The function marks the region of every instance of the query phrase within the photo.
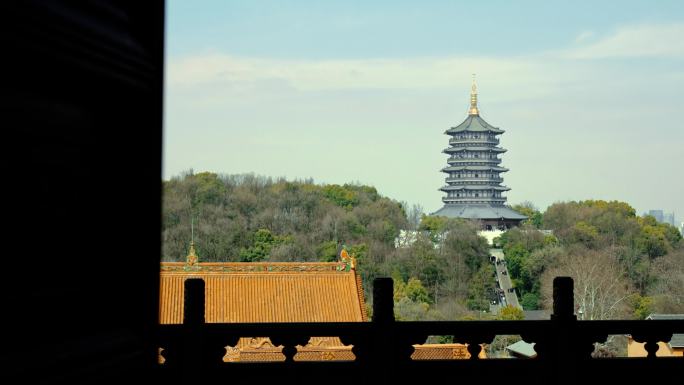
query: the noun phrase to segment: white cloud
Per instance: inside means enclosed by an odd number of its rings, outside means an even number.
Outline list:
[[[583,42],[591,38],[595,35],[593,31],[587,31],[589,30],[581,32],[575,39],[575,43],[579,43]]]
[[[430,210],[439,208],[441,193],[435,189],[444,181],[438,170],[445,162],[440,150],[447,144],[440,130],[462,119],[467,109],[470,73],[478,73],[481,108],[490,121],[508,130],[503,143],[509,150],[503,164],[513,170],[504,177],[513,189],[509,201],[531,200],[543,207],[555,200],[588,198],[602,192],[608,199],[625,199],[643,209],[651,207],[675,207],[684,212],[681,200],[682,182],[662,175],[678,175],[677,165],[682,163],[682,133],[670,123],[680,110],[684,73],[672,58],[684,58],[684,24],[627,26],[604,38],[584,31],[564,49],[522,56],[492,57],[432,57],[401,59],[317,60],[291,60],[245,57],[214,53],[168,58],[164,176],[169,176],[191,167],[222,172],[253,171],[264,174],[322,178],[339,184],[357,178],[393,197],[421,203]],[[651,66],[630,65],[629,60],[587,60],[646,56],[651,64],[660,63],[661,71],[651,74]],[[657,175],[646,158],[655,153],[665,154]],[[346,159],[330,155],[348,147],[356,151]],[[643,135],[644,116],[649,118],[649,130],[658,130],[658,135]],[[387,172],[389,164],[407,177],[399,178]],[[649,188],[659,180],[669,181],[656,191]],[[654,83],[658,85],[658,98],[652,97]],[[634,180],[645,180],[644,186],[634,186]],[[611,167],[595,167],[600,161]],[[643,151],[647,140],[651,150]]]
[[[653,57],[657,56],[670,57],[684,57],[684,23],[675,23],[673,24],[649,24],[629,26],[618,29],[615,33],[593,43],[564,51],[561,56],[574,59],[595,59],[615,57]],[[575,41],[580,43],[587,40],[591,35],[582,32]]]
[[[537,65],[528,60],[512,58],[461,58],[457,57],[435,58],[345,60],[285,60],[248,58],[216,53],[183,58],[171,58],[168,65],[168,85],[173,86],[189,86],[221,82],[227,83],[281,80],[299,90],[367,88],[382,88],[387,89],[448,87],[469,78],[471,73],[478,72],[490,82],[505,85],[538,70]]]
[[[167,85],[172,88],[200,87],[204,85],[221,86],[234,89],[260,87],[265,84],[281,84],[299,91],[365,89],[429,89],[449,87],[460,87],[468,81],[471,73],[478,73],[478,77],[497,87],[500,95],[500,90],[510,90],[510,95],[515,95],[521,87],[525,87],[525,94],[538,96],[546,94],[559,85],[564,86],[583,77],[582,70],[574,67],[577,59],[599,59],[613,57],[684,57],[684,23],[671,24],[627,26],[619,29],[610,36],[598,39],[592,31],[583,31],[578,35],[572,48],[524,56],[492,57],[431,57],[387,59],[341,59],[295,60],[243,57],[216,52],[184,57],[171,57],[167,62]]]

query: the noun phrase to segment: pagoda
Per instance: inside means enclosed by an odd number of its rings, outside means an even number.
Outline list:
[[[501,174],[509,170],[501,166],[499,155],[507,151],[500,147],[498,136],[506,131],[490,125],[480,116],[477,100],[477,86],[473,78],[468,116],[462,123],[444,132],[451,137],[449,141],[450,147],[442,151],[449,155],[448,166],[440,170],[447,174],[446,181],[447,185],[441,188],[447,195],[441,199],[446,205],[431,215],[478,220],[484,229],[489,230],[499,229],[503,230],[517,225],[527,217],[513,210],[506,205],[506,198],[503,193],[511,189],[502,185],[503,179]]]

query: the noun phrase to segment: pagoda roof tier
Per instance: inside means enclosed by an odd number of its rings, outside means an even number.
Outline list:
[[[469,146],[467,147],[450,147],[443,150],[444,153],[449,153],[465,151],[481,151],[492,152],[503,153],[507,151],[508,150],[498,147],[483,147]]]
[[[443,187],[439,190],[446,191],[471,190],[475,191],[490,190],[503,191],[507,191],[511,189],[505,186],[493,185],[448,185]]]
[[[469,115],[462,123],[455,127],[450,128],[444,133],[451,134],[463,132],[491,132],[499,134],[506,132],[498,128],[490,125],[483,119],[478,115]]]
[[[446,167],[441,170],[442,172],[461,171],[488,171],[507,172],[509,169],[503,167],[483,165],[484,166],[450,166]]]
[[[502,219],[523,220],[528,218],[506,206],[496,206],[484,204],[474,205],[476,204],[450,204],[448,203],[442,208],[430,215],[444,216],[452,218],[485,219]]]

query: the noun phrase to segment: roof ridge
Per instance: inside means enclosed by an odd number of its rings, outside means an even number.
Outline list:
[[[176,272],[180,271],[189,272],[214,272],[237,273],[247,272],[252,273],[268,273],[291,272],[338,272],[343,273],[353,270],[351,266],[351,262],[340,261],[336,262],[201,262],[191,265],[189,265],[184,262],[161,262],[160,267],[162,272]]]

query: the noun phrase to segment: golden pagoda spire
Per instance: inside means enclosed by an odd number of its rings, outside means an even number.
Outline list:
[[[470,106],[468,114],[471,116],[475,115],[479,115],[479,110],[477,106],[477,86],[475,80],[475,74],[473,74],[472,84],[471,89]]]
[[[194,245],[194,218],[191,217],[191,241],[189,253],[186,258],[186,264],[190,266],[195,265],[198,261],[198,257],[197,257]]]
[[[194,241],[191,241],[189,253],[186,258],[186,264],[190,266],[194,265],[198,262],[198,258],[194,247]]]

